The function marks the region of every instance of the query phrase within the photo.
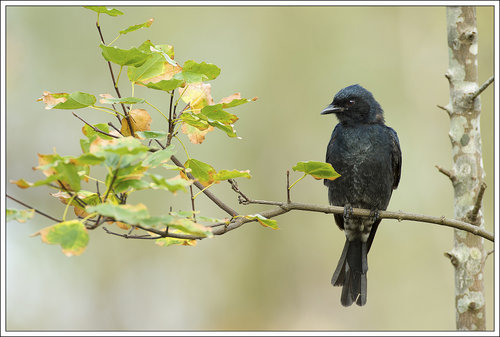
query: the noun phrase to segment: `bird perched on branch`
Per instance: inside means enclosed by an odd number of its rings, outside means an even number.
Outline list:
[[[326,159],[341,176],[333,181],[325,179],[324,183],[328,188],[329,204],[344,207],[344,214],[334,214],[335,221],[339,228],[345,231],[346,241],[339,261],[331,281],[334,286],[342,286],[341,303],[345,307],[355,302],[359,307],[367,303],[367,256],[373,241],[380,220],[378,210],[386,210],[393,191],[398,186],[400,179],[402,156],[397,133],[385,124],[382,108],[369,91],[357,84],[341,89],[335,96],[332,103],[323,110],[321,114],[335,114],[339,122],[333,130],[326,152]],[[370,217],[352,216],[352,208],[371,209]]]

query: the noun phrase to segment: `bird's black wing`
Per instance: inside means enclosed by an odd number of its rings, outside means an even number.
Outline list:
[[[402,159],[402,154],[401,152],[399,140],[396,131],[389,127],[388,128],[391,134],[393,143],[391,156],[392,158],[392,166],[394,178],[393,183],[393,189],[397,188],[399,184],[401,175]]]
[[[334,141],[337,136],[337,134],[342,126],[341,125],[340,123],[336,125],[331,135],[331,137],[327,148],[326,155],[326,163],[328,163],[332,164],[333,160],[332,156],[331,158],[332,151],[329,149],[332,145]],[[325,180],[325,185],[328,180],[326,178]]]
[[[392,144],[391,159],[392,163],[393,183],[392,189],[396,189],[398,187],[401,175],[402,157],[399,141],[397,134],[395,130],[389,127],[387,127],[391,136]],[[374,237],[378,227],[382,219],[378,219],[372,226],[372,229],[369,236],[368,241],[368,251],[369,251],[373,242]]]
[[[327,148],[326,155],[326,163],[330,163],[334,169],[336,169],[333,165],[334,158],[331,157],[333,153],[335,152],[330,150],[330,145],[331,147],[336,138],[338,133],[342,127],[340,123],[335,126],[335,127],[333,131]],[[334,214],[335,221],[338,227],[343,230],[344,228],[343,214]],[[326,179],[324,179],[324,185],[329,186],[330,180]]]

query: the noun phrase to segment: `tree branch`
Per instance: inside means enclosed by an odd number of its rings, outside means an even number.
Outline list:
[[[452,183],[455,183],[457,179],[456,175],[451,171],[443,168],[437,165],[434,166],[440,171],[438,172],[440,172],[445,175],[450,179]]]
[[[115,138],[119,138],[119,137],[105,132],[101,130],[96,127],[93,126],[84,120],[79,116],[76,113],[72,112],[72,114],[83,122],[90,127],[95,131],[110,137]]]
[[[482,201],[486,187],[487,187],[486,183],[482,182],[480,186],[480,189],[478,193],[474,207],[470,214],[467,217],[470,222],[474,224],[477,220],[477,216],[481,207],[482,203]]]
[[[482,237],[490,241],[494,242],[494,235],[484,229],[463,221],[453,219],[449,219],[443,216],[439,217],[411,213],[387,211],[379,211],[379,217],[382,219],[395,219],[399,221],[407,220],[412,221],[430,223],[449,227],[466,231]],[[283,214],[293,210],[326,213],[324,214],[343,214],[344,208],[340,206],[327,206],[292,202],[292,203],[258,200],[248,200],[248,204],[264,204],[278,206],[272,209],[260,212],[259,214],[269,219]],[[229,222],[220,222],[211,225],[214,235],[222,235],[230,231],[240,227],[245,223],[258,221],[239,216],[234,218]],[[184,239],[202,239],[205,237],[192,235],[172,234],[164,235],[164,232],[156,230],[153,231],[148,228],[147,230],[159,235]],[[357,216],[369,217],[372,210],[356,208],[353,208],[352,215]]]
[[[6,197],[14,201],[27,208],[32,209],[37,213],[49,219],[58,223],[62,222],[62,220],[58,219],[47,214],[15,198],[7,194],[6,193]]]
[[[471,101],[475,100],[494,80],[494,76],[492,76],[484,83],[478,89],[478,90],[471,95]]]

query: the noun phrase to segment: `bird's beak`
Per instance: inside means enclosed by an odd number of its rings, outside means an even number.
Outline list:
[[[336,106],[332,104],[331,104],[325,108],[320,114],[323,115],[334,113],[336,113],[344,111],[344,108]]]

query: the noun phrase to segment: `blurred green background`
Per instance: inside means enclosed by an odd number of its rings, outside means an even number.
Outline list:
[[[57,246],[47,246],[29,235],[52,223],[41,215],[25,224],[7,223],[6,290],[7,329],[38,330],[133,330],[224,330],[455,330],[454,270],[443,254],[453,247],[453,230],[441,226],[412,222],[383,221],[369,256],[368,304],[364,308],[340,306],[340,289],[329,284],[344,243],[344,234],[334,225],[333,216],[296,211],[277,218],[281,230],[274,231],[252,223],[223,236],[201,242],[195,247],[160,247],[147,240],[127,240],[106,234],[101,228],[92,232],[89,247],[81,257],[66,258]],[[178,7],[116,7],[126,14],[116,18],[100,15],[105,41],[110,42],[120,30],[155,17],[153,26],[121,37],[116,46],[127,49],[151,38],[153,43],[174,45],[178,63],[191,59],[214,63],[222,69],[220,77],[211,83],[214,101],[239,91],[245,97],[259,96],[258,101],[234,109],[240,119],[235,127],[242,140],[232,139],[217,131],[210,133],[203,145],[187,145],[192,157],[211,163],[216,169],[250,169],[253,179],[239,179],[239,187],[254,199],[281,200],[285,198],[285,174],[296,162],[309,160],[324,161],[326,146],[337,119],[319,114],[339,89],[356,82],[369,89],[384,108],[387,124],[397,130],[403,153],[401,185],[393,194],[389,209],[453,218],[453,189],[448,179],[433,166],[452,167],[448,115],[435,106],[448,104],[448,82],[444,77],[448,64],[445,7]],[[47,110],[36,100],[44,90],[55,92],[113,93],[107,66],[100,54],[95,12],[79,7],[6,7],[7,98],[6,103],[7,179],[39,180],[42,176],[31,168],[37,165],[37,153],[52,153],[54,146],[61,155],[79,154],[82,123],[65,110]],[[487,186],[484,204],[486,229],[493,232],[493,146],[494,134],[493,87],[482,93],[481,133]],[[479,40],[479,79],[481,83],[494,74],[493,7],[477,8]],[[60,217],[65,207],[49,195],[48,188],[21,190],[10,183],[6,192],[50,214]],[[173,198],[164,192],[137,194],[130,203],[145,202],[153,214],[161,214],[169,207],[189,209],[189,195],[182,193]],[[294,187],[291,200],[327,205],[327,191],[322,182],[307,178]],[[493,256],[489,256],[484,273],[488,329],[493,328]],[[242,213],[251,214],[268,207],[238,205],[235,194],[225,182],[210,189]],[[145,97],[164,110],[168,105],[167,95],[137,87],[136,96]],[[226,215],[201,195],[196,206],[207,216],[222,217]],[[91,123],[114,121],[109,115],[89,109],[78,113]],[[161,117],[153,114],[152,130],[164,127]],[[120,83],[123,96],[131,95],[125,76]],[[7,207],[22,208],[8,199]],[[488,252],[494,245],[485,243]],[[292,180],[301,176],[292,172]]]

